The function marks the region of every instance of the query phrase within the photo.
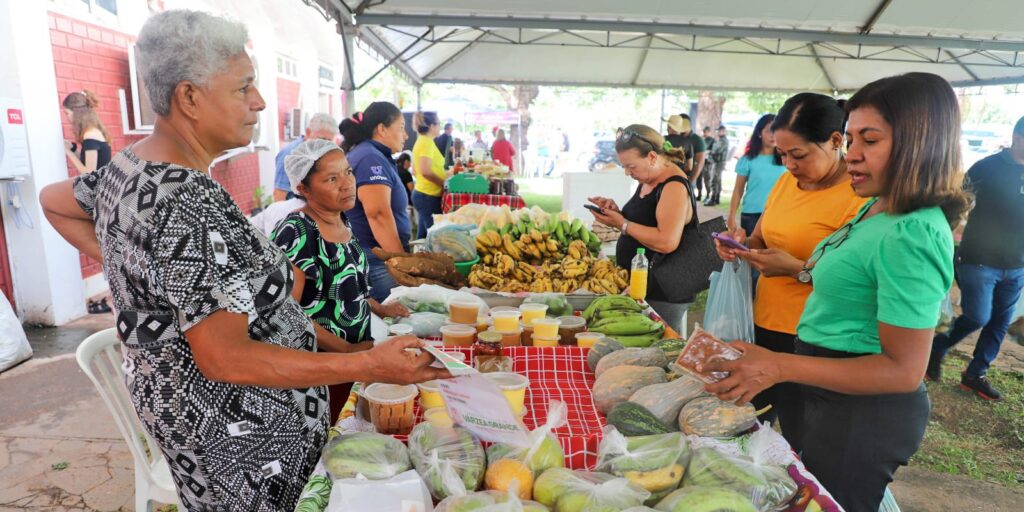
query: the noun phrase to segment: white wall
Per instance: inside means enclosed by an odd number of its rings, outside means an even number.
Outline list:
[[[19,315],[23,321],[47,324],[62,324],[85,313],[84,289],[78,252],[63,240],[45,220],[38,202],[38,193],[46,185],[67,179],[67,168],[64,154],[59,104],[47,16],[47,1],[0,0],[0,48],[4,49],[4,65],[0,67],[0,95],[22,100],[32,173],[20,186],[24,209],[34,224],[34,229],[17,228],[9,218],[4,219],[15,297]]]

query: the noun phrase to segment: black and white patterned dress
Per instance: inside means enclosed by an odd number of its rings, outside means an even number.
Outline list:
[[[310,321],[290,295],[293,280],[291,264],[284,254],[248,221],[225,190],[204,173],[179,166],[142,160],[125,148],[103,169],[78,177],[74,183],[75,196],[82,208],[93,217],[104,260],[103,267],[113,295],[117,331],[122,341],[127,386],[137,413],[168,461],[182,504],[189,510],[271,511],[292,510],[321,452],[328,425],[327,387],[286,390],[212,382],[199,371],[183,333],[219,309],[248,315],[248,336],[261,342],[307,351],[316,351],[316,339]]]

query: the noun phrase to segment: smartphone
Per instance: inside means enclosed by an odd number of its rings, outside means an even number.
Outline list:
[[[734,249],[746,251],[751,250],[746,246],[738,242],[727,235],[721,233],[715,232],[711,234],[715,239],[727,246]]]
[[[583,207],[603,215],[604,213],[605,215],[605,210],[602,208],[592,204],[584,204]]]

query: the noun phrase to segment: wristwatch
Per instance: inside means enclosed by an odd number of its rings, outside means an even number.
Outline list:
[[[811,269],[807,267],[806,263],[796,277],[797,281],[804,284],[810,284],[812,281]]]

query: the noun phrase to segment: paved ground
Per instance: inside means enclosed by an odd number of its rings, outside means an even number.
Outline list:
[[[80,341],[93,332],[111,326],[114,319],[109,315],[94,315],[58,329],[49,328],[29,329],[28,334],[36,353],[35,358],[0,375],[0,467],[0,510],[133,510],[133,465],[131,457],[107,410],[74,359],[74,351]],[[898,473],[893,490],[904,512],[1024,511],[1024,492],[1010,490],[1001,486],[914,468],[905,468]],[[1008,342],[998,364],[1024,369],[1024,347]]]

